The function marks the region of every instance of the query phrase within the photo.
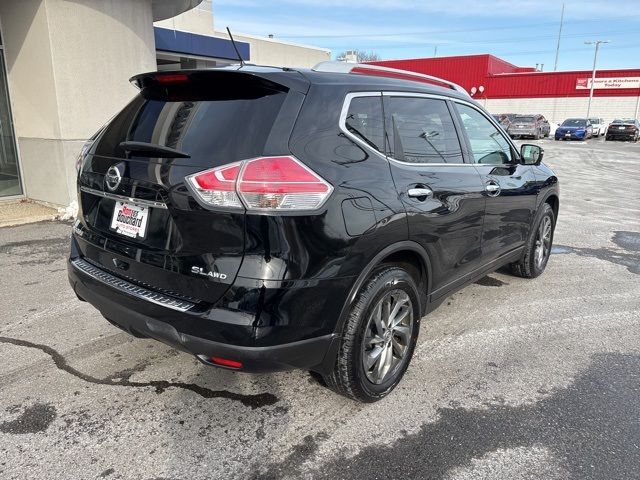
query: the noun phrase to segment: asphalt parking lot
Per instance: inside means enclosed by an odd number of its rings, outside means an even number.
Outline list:
[[[546,162],[556,170],[561,182],[560,211],[553,254],[543,277],[527,281],[498,271],[457,293],[423,321],[418,349],[403,381],[391,396],[373,405],[360,405],[323,389],[304,371],[255,376],[212,369],[157,342],[132,338],[108,324],[91,306],[77,301],[67,284],[65,264],[70,224],[50,222],[0,229],[0,266],[2,273],[0,324],[0,479],[90,479],[287,478],[572,479],[640,479],[640,143],[561,142],[545,139]]]

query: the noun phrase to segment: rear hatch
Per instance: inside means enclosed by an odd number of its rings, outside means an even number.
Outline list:
[[[194,199],[185,185],[185,177],[204,170],[265,154],[265,150],[286,144],[295,115],[291,116],[290,96],[303,97],[305,83],[297,72],[282,72],[210,70],[153,74],[133,77],[142,91],[100,133],[82,163],[78,179],[80,212],[75,230],[82,257],[102,268],[139,284],[185,298],[212,303],[218,300],[233,282],[242,262],[244,247],[245,214],[243,210],[213,210],[202,206]],[[273,140],[274,135],[287,138]]]

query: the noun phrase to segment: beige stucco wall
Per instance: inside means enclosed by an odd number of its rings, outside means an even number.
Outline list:
[[[41,0],[23,0],[19,2],[4,0],[0,2],[0,21],[5,48],[5,57],[9,87],[13,110],[14,125],[18,136],[44,138],[59,138],[59,123],[57,119],[57,101],[51,54],[51,49],[45,1]]]
[[[75,158],[83,142],[132,98],[137,90],[127,82],[129,77],[137,73],[156,69],[151,0],[0,0],[0,19],[4,41],[9,87],[25,192],[28,197],[65,206],[75,199]]]
[[[155,22],[155,26],[163,28],[172,29],[204,35],[210,35],[213,28],[213,18],[211,9],[206,1],[199,6],[193,9],[165,20]]]
[[[153,20],[150,2],[146,0],[74,0],[46,0],[57,98],[62,139],[86,139],[136,95],[136,88],[127,82],[131,76],[146,71],[156,70],[155,47],[152,26]]]

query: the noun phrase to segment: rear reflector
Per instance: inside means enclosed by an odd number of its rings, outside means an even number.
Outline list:
[[[212,356],[207,358],[211,363],[222,366],[239,369],[243,366],[241,362]]]
[[[263,157],[226,165],[185,177],[188,183],[203,202],[213,206],[240,208],[243,204],[248,210],[265,211],[295,211],[314,210],[320,207],[332,192],[332,186],[292,156],[279,156],[277,157]]]

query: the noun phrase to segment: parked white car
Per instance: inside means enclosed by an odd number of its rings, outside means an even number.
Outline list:
[[[604,122],[602,118],[591,118],[589,119],[592,125],[592,136],[595,137],[601,136],[605,134],[607,129],[607,127]]]

